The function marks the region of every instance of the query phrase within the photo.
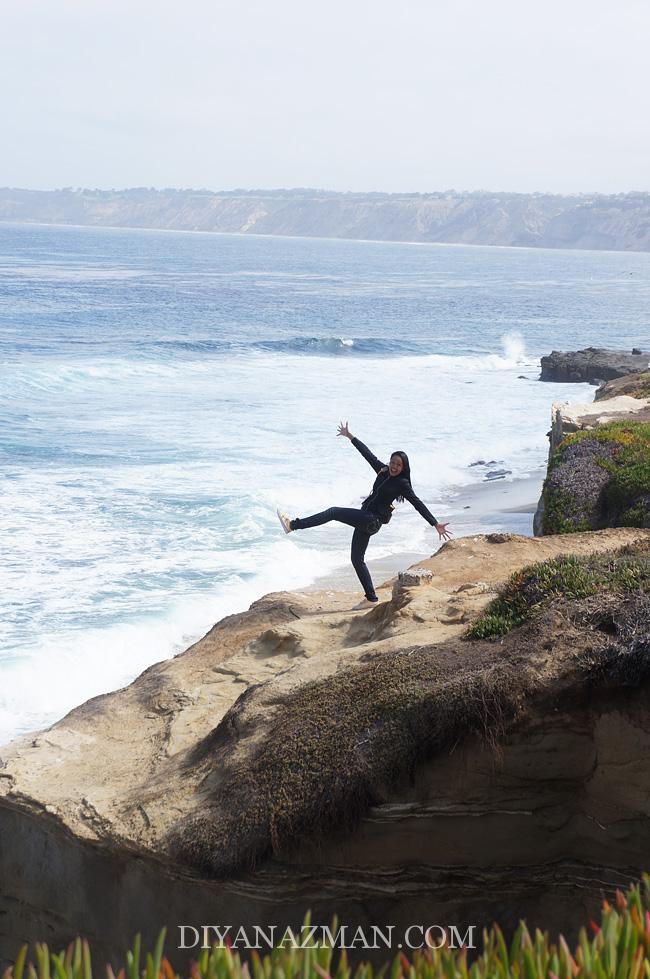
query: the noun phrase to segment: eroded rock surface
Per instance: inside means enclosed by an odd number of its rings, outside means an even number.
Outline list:
[[[606,382],[597,388],[595,395],[595,401],[601,401],[611,399],[624,395],[639,399],[650,399],[650,371],[640,371]]]
[[[630,634],[638,608],[559,606],[508,642],[466,643],[461,635],[514,569],[564,553],[591,554],[650,539],[650,531],[625,529],[536,539],[500,534],[449,541],[430,561],[418,562],[417,582],[392,580],[379,589],[381,603],[367,612],[353,612],[349,593],[279,593],[266,596],[245,613],[227,617],[182,655],[150,668],[124,690],[92,699],[46,731],[0,748],[0,948],[10,958],[23,940],[47,939],[59,947],[81,930],[108,956],[121,952],[138,929],[148,943],[166,923],[174,946],[178,923],[299,923],[308,907],[326,924],[335,913],[351,923],[433,921],[487,924],[498,916],[506,927],[526,913],[543,927],[569,926],[597,906],[602,888],[623,884],[639,870],[645,854],[650,804],[649,724],[645,680],[647,633]]]

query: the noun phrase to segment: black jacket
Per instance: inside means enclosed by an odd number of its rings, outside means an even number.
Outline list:
[[[430,525],[435,526],[438,522],[425,505],[415,494],[409,481],[401,475],[394,477],[390,476],[387,465],[377,459],[364,443],[354,437],[350,441],[378,474],[373,486],[371,494],[363,501],[361,509],[379,515],[383,522],[387,523],[392,513],[392,503],[396,498],[401,496],[408,500]]]

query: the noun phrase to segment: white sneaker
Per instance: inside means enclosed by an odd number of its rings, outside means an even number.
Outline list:
[[[360,610],[369,609],[374,607],[378,604],[378,600],[374,601],[364,598],[361,602],[354,606],[352,610]]]
[[[286,534],[292,532],[292,529],[290,525],[290,518],[283,512],[278,508],[277,510],[277,514],[281,524]]]

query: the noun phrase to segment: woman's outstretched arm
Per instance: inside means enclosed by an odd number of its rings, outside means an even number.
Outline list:
[[[337,435],[347,437],[361,454],[377,473],[386,468],[385,464],[378,459],[370,450],[367,446],[355,437],[349,432],[347,420],[346,423],[340,422]]]
[[[447,531],[448,524],[443,524],[437,521],[423,502],[416,495],[409,483],[404,478],[403,485],[402,494],[424,518],[431,525],[436,527],[440,538],[447,540],[450,539],[450,532]]]

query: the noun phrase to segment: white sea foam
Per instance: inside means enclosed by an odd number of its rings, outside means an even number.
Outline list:
[[[375,474],[336,429],[341,418],[384,461],[395,448],[409,452],[415,490],[437,516],[445,517],[452,493],[482,478],[486,468],[470,466],[480,458],[521,477],[544,463],[550,401],[563,396],[592,398],[589,387],[536,384],[540,362],[524,346],[526,304],[483,308],[493,296],[494,283],[456,248],[451,267],[440,267],[445,252],[428,248],[426,262],[410,270],[389,262],[381,271],[312,262],[312,270],[336,268],[337,275],[308,274],[299,262],[261,272],[249,267],[251,251],[228,271],[209,262],[198,272],[190,260],[171,279],[122,268],[118,251],[104,268],[85,268],[82,262],[13,266],[3,271],[24,286],[25,309],[0,298],[4,359],[0,376],[0,537],[9,544],[0,566],[0,593],[3,597],[0,644],[0,739],[47,724],[84,699],[129,681],[146,666],[180,650],[224,615],[241,609],[266,591],[301,587],[349,560],[350,529],[336,523],[284,537],[274,514],[277,504],[301,517],[332,505],[359,506]],[[370,544],[368,558],[433,549],[434,531],[407,503]],[[418,296],[426,310],[414,335],[397,310]],[[494,307],[504,335],[487,354],[481,332]],[[91,318],[112,303],[135,318],[124,326],[113,317],[105,328]],[[556,324],[561,311],[544,308],[535,313],[538,323]],[[191,328],[184,321],[196,290],[203,290]],[[168,316],[168,301],[182,295],[182,312]],[[450,311],[428,324],[441,301],[451,302]],[[374,330],[375,308],[383,308],[383,328]],[[221,301],[226,312],[216,327],[211,320]],[[307,326],[314,310],[319,327],[314,337]],[[31,312],[40,327],[25,335]],[[142,290],[138,314],[130,290]],[[359,246],[340,245],[358,260]],[[360,304],[350,317],[349,298]],[[311,243],[319,251],[335,246]],[[428,353],[422,335],[432,337]],[[293,315],[291,330],[282,319]]]
[[[12,456],[4,477],[0,535],[12,543],[11,556],[0,568],[0,584],[6,608],[1,658],[3,734],[45,724],[88,696],[128,681],[149,663],[178,651],[224,614],[243,608],[265,591],[300,586],[349,560],[350,528],[331,525],[283,538],[274,513],[277,504],[302,517],[332,505],[359,506],[375,475],[346,440],[335,437],[338,420],[349,420],[351,429],[384,460],[397,447],[410,452],[414,487],[436,515],[445,515],[445,498],[452,488],[481,479],[484,470],[469,467],[481,457],[522,476],[545,460],[549,395],[545,386],[533,383],[539,364],[526,355],[520,336],[506,334],[502,354],[376,358],[353,360],[258,352],[214,359],[145,363],[116,359],[9,366],[3,376],[5,407],[11,410],[19,397],[25,420],[13,422],[13,438],[27,424],[38,464]],[[433,547],[432,530],[407,503],[371,543],[369,557]]]
[[[326,573],[336,566],[336,558],[325,556],[313,548],[298,548],[289,542],[277,541],[268,548],[264,562],[256,563],[254,555],[248,555],[247,567],[208,593],[195,596],[188,595],[157,613],[149,614],[141,608],[126,620],[104,627],[66,628],[35,638],[33,645],[16,656],[0,658],[0,744],[21,733],[48,725],[88,698],[126,684],[148,666],[176,654],[198,639],[222,617],[245,609],[262,594],[278,588],[293,589],[306,585],[318,574]],[[60,613],[67,611],[64,595],[58,595]],[[279,575],[278,564],[284,565]],[[146,609],[144,597],[140,603]]]

